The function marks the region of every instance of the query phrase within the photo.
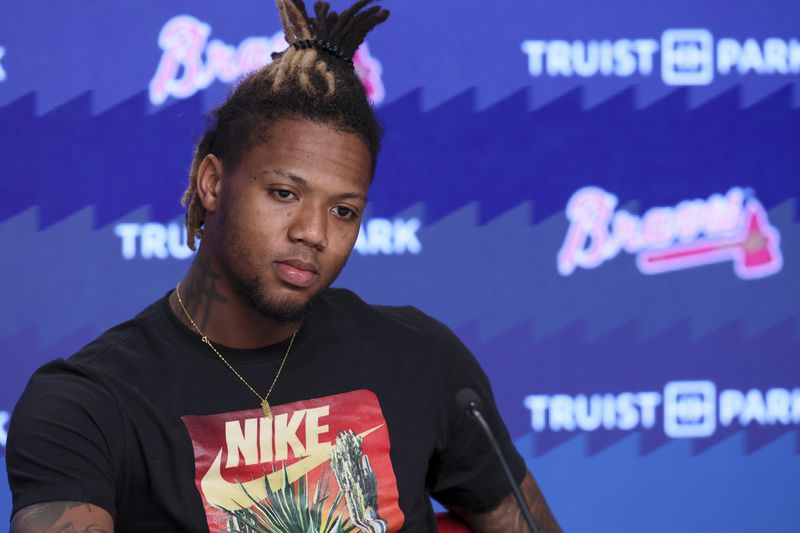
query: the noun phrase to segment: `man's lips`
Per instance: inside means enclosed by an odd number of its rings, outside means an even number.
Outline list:
[[[286,283],[298,287],[308,287],[315,281],[319,274],[316,268],[313,264],[297,259],[286,259],[288,260],[277,261],[274,263],[279,278]]]

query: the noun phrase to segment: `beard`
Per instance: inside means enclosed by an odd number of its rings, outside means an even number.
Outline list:
[[[298,323],[303,321],[308,315],[314,303],[327,288],[332,284],[346,264],[346,258],[323,287],[303,301],[298,301],[288,297],[281,297],[269,293],[268,285],[263,276],[245,265],[258,264],[253,259],[248,241],[241,236],[240,229],[233,218],[234,214],[229,211],[227,203],[223,201],[219,211],[218,235],[221,264],[234,291],[262,316],[281,324]]]
[[[262,289],[263,285],[260,275],[250,279],[245,279],[231,272],[230,280],[235,292],[246,300],[253,309],[266,318],[271,319],[280,324],[286,324],[302,322],[307,317],[314,302],[319,296],[321,291],[313,295],[304,303],[293,302],[287,299],[281,299],[270,296]]]

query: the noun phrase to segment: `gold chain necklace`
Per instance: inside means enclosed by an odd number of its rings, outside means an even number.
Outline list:
[[[176,295],[181,308],[185,315],[201,338],[202,342],[208,345],[220,359],[238,378],[238,379],[259,398],[264,417],[268,419],[272,418],[271,408],[268,402],[268,399],[283,369],[291,349],[297,333],[300,329],[299,325],[292,335],[282,361],[273,381],[266,395],[262,397],[234,368],[222,355],[211,342],[208,338],[198,327],[186,309],[182,300],[180,293],[180,281],[176,287]]]

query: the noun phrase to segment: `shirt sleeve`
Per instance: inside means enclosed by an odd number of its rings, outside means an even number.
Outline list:
[[[428,477],[428,486],[432,496],[447,507],[466,509],[476,512],[481,512],[495,507],[512,489],[499,461],[490,444],[477,422],[457,407],[455,399],[457,392],[465,387],[473,390],[482,401],[484,417],[495,436],[517,484],[521,483],[526,473],[526,465],[511,440],[506,427],[498,412],[488,379],[475,358],[457,337],[443,325],[444,331],[442,339],[441,369],[443,393],[440,406],[441,418],[436,454],[431,460]]]
[[[122,426],[116,401],[111,393],[87,370],[63,360],[57,360],[42,367],[34,374],[13,411],[9,426],[6,453],[8,475],[13,499],[13,512],[32,504],[50,501],[79,501],[97,505],[115,517],[115,499],[118,467],[122,450]]]

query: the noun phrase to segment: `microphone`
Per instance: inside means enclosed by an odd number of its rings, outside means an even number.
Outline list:
[[[538,529],[518,485],[516,483],[494,435],[491,429],[482,414],[483,409],[483,405],[481,400],[475,391],[469,388],[463,388],[456,393],[455,400],[456,404],[460,411],[465,412],[472,418],[476,420],[488,439],[500,462],[504,472],[511,486],[512,490],[521,512],[529,528],[532,533],[538,533]]]

